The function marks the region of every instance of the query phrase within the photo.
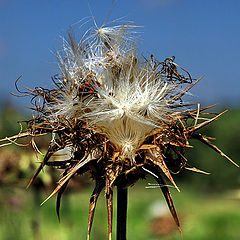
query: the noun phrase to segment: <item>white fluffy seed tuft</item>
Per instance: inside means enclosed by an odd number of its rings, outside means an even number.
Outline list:
[[[125,25],[96,29],[93,33],[85,34],[80,43],[76,42],[72,35],[69,35],[69,41],[63,40],[63,51],[58,53],[59,64],[62,74],[62,80],[60,81],[62,92],[56,96],[52,102],[48,103],[46,111],[46,116],[52,121],[56,121],[56,119],[63,118],[70,120],[76,118],[86,121],[98,132],[105,134],[113,145],[121,152],[124,157],[134,160],[135,153],[149,134],[157,128],[161,129],[162,124],[174,120],[173,115],[174,111],[184,111],[178,97],[183,91],[182,84],[171,81],[159,72],[158,68],[154,67],[150,60],[141,59],[136,53],[135,33],[131,32],[137,26],[125,24]]]

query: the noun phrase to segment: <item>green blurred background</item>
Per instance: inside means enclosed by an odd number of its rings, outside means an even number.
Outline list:
[[[54,54],[49,50],[60,49],[61,36],[65,36],[69,26],[76,30],[77,36],[82,34],[80,19],[91,20],[91,11],[98,25],[113,23],[118,25],[129,20],[140,26],[138,38],[141,52],[151,52],[160,61],[175,55],[177,64],[185,68],[196,78],[206,75],[190,92],[195,96],[189,101],[200,102],[203,107],[217,103],[220,107],[213,109],[218,113],[228,108],[229,111],[204,129],[206,135],[216,138],[215,144],[236,162],[240,164],[239,150],[240,140],[240,87],[239,60],[240,50],[239,46],[240,38],[240,0],[204,0],[200,1],[184,0],[127,0],[115,1],[83,0],[44,0],[40,1],[22,0],[0,0],[0,126],[0,138],[13,135],[19,132],[18,120],[26,119],[30,113],[23,109],[23,105],[29,106],[29,99],[10,96],[9,92],[17,93],[13,82],[23,73],[19,87],[26,86],[30,88],[41,86],[48,88],[51,84],[50,76],[59,72]],[[26,190],[26,186],[42,157],[37,158],[31,148],[12,145],[0,148],[0,239],[7,240],[45,240],[49,239],[64,240],[86,239],[88,207],[89,197],[93,187],[89,176],[76,177],[63,197],[61,216],[62,216],[60,225],[55,212],[55,196],[40,208],[40,203],[49,195],[56,185],[58,172],[46,168],[31,188]],[[207,175],[184,171],[174,177],[181,192],[171,189],[182,227],[184,240],[240,240],[240,178],[239,169],[207,147],[192,141],[193,147],[186,152],[191,165],[211,173]],[[128,240],[181,239],[167,208],[159,188],[153,185],[155,180],[149,178],[138,183],[129,190],[128,227]],[[107,240],[107,226],[106,205],[102,194],[98,203],[92,233],[92,240]],[[46,138],[37,142],[42,152],[46,151]],[[109,18],[107,16],[113,8]],[[92,21],[88,24],[92,27]]]
[[[55,209],[55,196],[40,208],[40,203],[50,194],[56,184],[58,171],[53,171],[47,167],[32,187],[27,190],[25,188],[34,170],[38,165],[37,161],[41,161],[41,155],[38,160],[30,147],[21,147],[12,145],[0,148],[0,232],[0,238],[5,240],[20,239],[54,239],[59,240],[86,239],[87,235],[88,204],[90,195],[93,188],[92,181],[88,175],[76,177],[63,197],[61,212],[61,224],[58,221]],[[218,240],[240,239],[240,178],[239,169],[207,147],[192,141],[193,148],[188,148],[187,155],[189,163],[212,174],[205,175],[184,170],[174,177],[181,191],[180,193],[170,187],[179,216],[181,222],[184,239]],[[167,240],[182,239],[171,217],[159,188],[154,185],[154,180],[149,178],[139,182],[129,190],[128,226],[127,231],[128,239],[135,240],[147,239],[151,240],[162,239]],[[230,109],[221,118],[207,126],[204,130],[209,136],[216,137],[215,143],[227,154],[239,164],[239,144],[240,128],[240,109]],[[15,135],[19,130],[17,120],[26,119],[27,116],[19,112],[13,107],[9,105],[4,105],[1,111],[0,120],[0,129],[1,137]],[[107,216],[104,192],[100,197],[96,211],[92,232],[92,239],[100,240],[107,239]],[[45,153],[47,139],[42,139],[38,144],[42,152]],[[223,109],[214,109],[219,112]],[[116,220],[116,211],[114,215]]]

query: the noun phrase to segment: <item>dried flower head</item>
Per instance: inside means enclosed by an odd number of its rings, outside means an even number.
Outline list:
[[[193,80],[188,72],[174,62],[174,57],[168,58],[161,62],[157,61],[152,54],[148,57],[140,56],[136,53],[135,32],[136,25],[127,24],[113,27],[105,27],[86,32],[78,43],[70,32],[67,40],[63,40],[63,50],[57,53],[61,73],[52,78],[56,88],[46,89],[39,87],[28,91],[32,98],[37,116],[27,122],[26,132],[20,134],[14,138],[29,136],[34,137],[52,132],[53,137],[43,161],[31,180],[29,186],[45,165],[56,167],[65,170],[56,188],[47,200],[57,193],[57,212],[59,217],[60,198],[69,181],[74,175],[89,172],[96,183],[96,186],[90,199],[88,237],[89,238],[97,199],[101,191],[105,188],[108,209],[109,239],[112,238],[112,204],[114,186],[125,188],[149,174],[153,176],[160,186],[170,210],[179,229],[181,231],[179,222],[170,193],[164,179],[166,177],[178,189],[172,177],[172,173],[178,173],[182,168],[197,172],[203,172],[189,165],[184,155],[190,139],[194,138],[199,140],[229,160],[232,161],[214,145],[210,142],[209,138],[198,133],[201,128],[218,118],[221,114],[208,118],[212,113],[203,113],[207,108],[200,108],[198,104],[189,104],[184,101],[183,96],[201,79]],[[50,161],[52,155],[60,150],[67,148],[71,148],[71,158],[65,161]]]

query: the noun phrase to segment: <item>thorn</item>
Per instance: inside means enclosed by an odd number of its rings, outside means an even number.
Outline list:
[[[110,182],[108,178],[106,178],[106,195],[107,205],[108,221],[108,228],[109,240],[112,240],[112,225],[113,209],[113,190],[111,186],[110,187]]]
[[[180,225],[180,224],[174,204],[172,198],[171,194],[167,186],[165,181],[161,175],[159,173],[159,177],[155,179],[160,186],[161,189],[166,201],[173,218],[176,224],[181,235],[182,237],[182,231]]]
[[[180,191],[180,189],[179,189],[171,175],[171,174],[165,162],[161,153],[162,152],[158,152],[159,157],[157,160],[156,158],[153,154],[153,152],[149,150],[149,151],[154,159],[153,160],[150,156],[149,159],[149,160],[153,162],[154,164],[158,166],[171,182],[177,190],[179,193]]]
[[[99,196],[101,192],[105,185],[105,183],[101,180],[96,179],[96,184],[92,194],[90,198],[89,207],[88,224],[88,240],[90,239],[90,235],[93,221],[95,209],[97,202]]]
[[[191,171],[204,174],[207,175],[209,175],[212,174],[201,170],[194,167],[192,167],[188,165],[184,167],[185,169]]]
[[[187,133],[194,132],[203,127],[212,122],[222,115],[228,111],[229,110],[226,110],[224,111],[213,118],[206,121],[190,128],[187,132]]]
[[[201,142],[205,144],[214,150],[229,161],[237,167],[238,167],[240,166],[236,163],[230,158],[225,154],[216,146],[212,143],[205,137],[200,134],[196,133],[193,133],[192,137],[197,139],[201,141]]]

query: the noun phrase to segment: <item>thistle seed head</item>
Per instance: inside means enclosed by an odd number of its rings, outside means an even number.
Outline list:
[[[68,40],[63,40],[63,49],[57,53],[61,73],[53,77],[54,89],[45,89],[39,86],[33,90],[28,89],[30,95],[35,106],[33,110],[38,113],[36,117],[28,121],[26,131],[10,138],[4,139],[14,142],[21,137],[31,136],[31,142],[36,149],[33,138],[49,133],[54,135],[43,161],[30,181],[30,185],[45,165],[56,167],[64,170],[63,175],[55,189],[48,199],[58,192],[57,205],[57,212],[59,216],[60,198],[70,179],[76,174],[90,173],[97,184],[90,199],[88,235],[90,234],[97,197],[105,186],[108,210],[109,240],[112,235],[112,204],[113,186],[119,186],[125,188],[149,174],[155,178],[164,194],[170,210],[180,231],[180,226],[170,193],[163,177],[164,176],[178,189],[171,175],[173,172],[177,173],[184,169],[204,173],[202,171],[190,166],[184,155],[186,148],[192,138],[199,140],[232,162],[228,157],[204,136],[197,132],[203,127],[218,118],[221,114],[209,118],[210,114],[203,111],[209,108],[194,108],[194,104],[186,103],[183,97],[200,79],[194,81],[189,73],[174,62],[174,56],[158,62],[153,55],[146,57],[137,55],[135,25],[129,24],[119,26],[98,28],[93,31],[87,31],[83,36],[80,42],[76,41],[72,34],[68,35]],[[62,161],[50,161],[52,155],[61,150],[66,148],[72,151],[70,159]],[[201,114],[205,118],[200,118]]]

